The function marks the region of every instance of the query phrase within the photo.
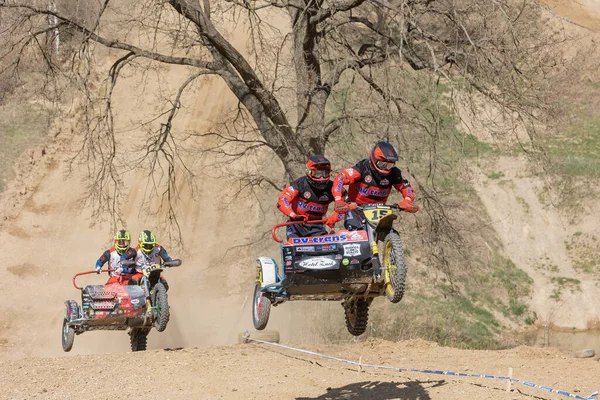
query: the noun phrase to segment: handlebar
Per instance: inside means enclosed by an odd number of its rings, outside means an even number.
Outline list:
[[[419,211],[419,207],[415,205],[409,204],[406,208],[402,208],[396,203],[392,204],[385,204],[385,206],[395,210],[407,212],[412,213]],[[374,205],[384,205],[382,204],[371,204],[359,205],[355,203],[348,203],[354,205],[353,209],[364,210],[369,208],[371,208],[367,206]]]
[[[167,261],[163,263],[164,266],[169,267],[177,267],[181,266],[182,262],[182,260],[180,259],[172,259],[171,261]]]
[[[385,204],[381,204],[373,204],[363,205],[359,205],[355,203],[348,203],[351,204],[356,204],[356,206],[355,208],[359,210],[362,210],[370,208],[370,207],[367,206],[378,205],[384,205]],[[393,203],[395,204],[386,204],[385,205],[385,206],[398,210],[403,211],[398,205],[398,204]]]
[[[309,220],[305,223],[304,221],[289,221],[282,223],[274,225],[272,229],[272,236],[275,241],[279,243],[280,243],[284,240],[278,238],[276,235],[276,229],[277,229],[284,226],[292,225],[305,224],[309,224],[326,223],[326,220]]]

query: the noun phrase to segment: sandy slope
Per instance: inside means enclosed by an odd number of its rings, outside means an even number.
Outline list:
[[[544,184],[541,180],[526,175],[527,163],[524,159],[504,157],[494,163],[494,171],[502,171],[504,175],[501,180],[488,178],[481,172],[474,181],[474,186],[488,213],[493,227],[498,234],[504,246],[505,251],[519,268],[523,269],[535,282],[529,306],[538,314],[541,323],[557,325],[563,327],[587,328],[588,323],[600,319],[600,305],[597,301],[598,282],[595,277],[586,277],[575,271],[565,245],[575,232],[595,232],[597,228],[595,221],[586,219],[575,225],[570,225],[567,220],[556,208],[543,204],[539,197]],[[555,301],[551,297],[556,286],[551,280],[552,275],[581,280],[580,290],[564,290],[559,301]],[[552,273],[547,269],[551,265],[558,269]]]

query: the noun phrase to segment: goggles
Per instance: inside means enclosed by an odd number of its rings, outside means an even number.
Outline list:
[[[329,169],[317,169],[311,171],[311,176],[315,178],[329,178],[331,174],[331,170]]]
[[[381,169],[382,170],[390,170],[395,166],[395,162],[391,162],[381,161],[377,160],[376,163],[377,168]]]
[[[130,245],[130,241],[125,239],[118,239],[117,241],[116,239],[116,244],[120,247],[128,247]]]
[[[155,245],[156,244],[150,243],[144,243],[141,245],[143,249],[147,250],[151,250],[154,249]]]

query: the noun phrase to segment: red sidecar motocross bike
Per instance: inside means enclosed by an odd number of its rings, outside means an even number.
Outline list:
[[[268,322],[271,308],[287,301],[304,300],[319,300],[340,301],[344,309],[347,329],[354,337],[363,334],[367,328],[369,308],[374,298],[385,295],[390,302],[397,303],[403,298],[407,271],[405,263],[403,246],[399,233],[393,229],[393,221],[399,217],[393,211],[402,211],[397,205],[357,205],[354,214],[361,218],[362,229],[350,231],[344,230],[322,236],[289,238],[286,244],[276,236],[276,229],[288,225],[305,223],[301,221],[292,221],[275,225],[272,229],[273,239],[281,244],[281,268],[274,259],[267,257],[259,257],[257,261],[252,313],[254,327],[258,330],[264,329]],[[309,223],[324,223],[324,219]]]
[[[88,285],[83,288],[77,285],[76,278],[81,275],[96,274],[96,270],[76,273],[72,279],[73,286],[81,292],[81,306],[74,300],[65,300],[66,312],[62,327],[62,347],[65,352],[70,351],[73,345],[75,336],[88,331],[101,330],[129,330],[130,342],[132,352],[146,350],[147,342],[147,336],[153,327],[160,332],[166,329],[170,315],[167,291],[160,278],[164,267],[177,267],[181,265],[181,260],[177,259],[163,263],[147,264],[142,269],[139,279],[131,279],[135,274],[125,274],[121,275],[118,282],[101,285]],[[124,266],[129,267],[134,266],[135,262],[131,260],[123,261]],[[104,270],[101,272],[109,272],[112,270]]]

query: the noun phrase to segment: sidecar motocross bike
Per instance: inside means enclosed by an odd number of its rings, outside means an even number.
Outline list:
[[[407,269],[404,262],[404,254],[402,242],[399,234],[392,226],[394,220],[399,217],[393,212],[402,210],[396,205],[358,205],[353,213],[362,219],[363,229],[350,231],[344,230],[322,236],[289,238],[286,244],[276,236],[276,229],[290,224],[303,224],[303,221],[292,221],[275,225],[272,230],[273,239],[281,244],[281,268],[274,259],[267,257],[259,257],[257,261],[252,313],[254,327],[258,330],[264,329],[268,322],[271,308],[287,301],[302,300],[321,300],[340,301],[344,309],[347,329],[354,337],[363,334],[367,328],[369,308],[374,298],[385,295],[390,302],[397,303],[401,300],[404,294]],[[326,221],[320,220],[309,223],[322,223]]]
[[[88,271],[75,274],[71,281],[76,289],[81,290],[81,306],[74,300],[65,300],[66,312],[62,327],[62,347],[65,352],[71,351],[74,341],[74,337],[87,331],[100,330],[129,330],[130,342],[132,352],[146,350],[147,342],[147,335],[154,326],[160,333],[166,329],[170,315],[167,293],[166,289],[160,278],[164,267],[176,267],[181,265],[181,260],[176,259],[168,262],[144,265],[140,279],[132,279],[133,275],[129,274],[120,275],[118,282],[101,285],[88,285],[83,288],[77,285],[76,280],[78,276],[98,273],[94,271]],[[123,261],[123,266],[133,266],[134,261]],[[100,272],[108,272],[112,270],[104,270]]]

